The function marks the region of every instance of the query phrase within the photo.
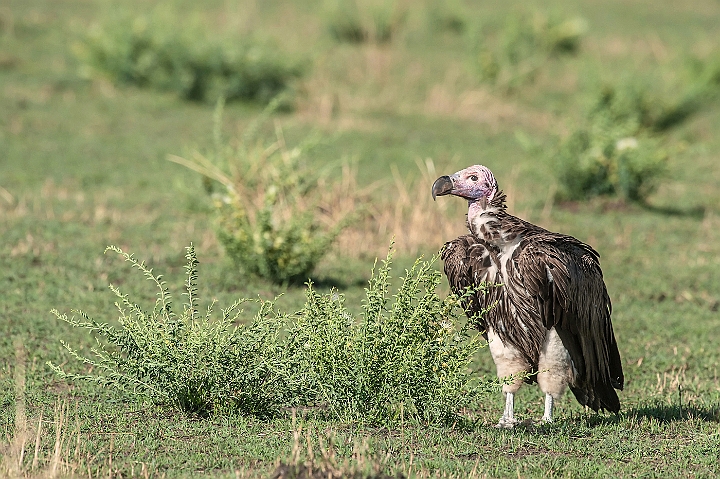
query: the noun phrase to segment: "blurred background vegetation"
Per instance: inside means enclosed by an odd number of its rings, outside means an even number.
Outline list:
[[[353,438],[366,437],[370,452],[392,452],[392,467],[413,463],[429,474],[441,469],[465,476],[475,467],[491,476],[558,474],[578,476],[652,474],[665,469],[672,475],[713,475],[718,444],[720,301],[720,167],[720,4],[715,0],[668,2],[596,0],[576,4],[421,0],[206,1],[8,0],[0,5],[0,272],[0,428],[9,438],[26,423],[33,434],[40,417],[75,420],[93,471],[162,471],[173,477],[184,471],[268,471],[298,443],[288,418],[267,425],[232,416],[200,423],[91,385],[68,385],[44,365],[49,360],[72,373],[87,374],[56,341],[61,337],[87,351],[94,340],[54,318],[48,311],[81,308],[99,321],[115,321],[109,282],[141,301],[155,298],[151,286],[127,279],[131,269],[101,253],[109,243],[134,252],[178,285],[184,276],[183,248],[193,241],[200,264],[200,296],[229,304],[240,297],[275,298],[285,311],[302,308],[304,289],[287,286],[311,276],[319,292],[339,288],[351,313],[359,313],[373,259],[384,254],[394,236],[398,272],[465,230],[463,201],[432,201],[428,190],[436,177],[478,162],[491,168],[508,196],[510,211],[541,226],[574,235],[598,249],[614,307],[614,323],[628,378],[620,419],[590,418],[567,396],[558,406],[561,419],[545,433],[505,434],[481,426],[496,421],[502,401],[467,412],[479,422],[465,430],[424,432],[406,429],[383,431],[336,426],[338,454],[351,455]],[[538,391],[526,387],[517,398],[521,416],[539,417],[543,403]],[[40,464],[51,464],[55,439],[49,422],[39,446]],[[308,209],[317,214],[305,233],[281,229]],[[250,205],[265,221],[228,223]],[[481,352],[474,365],[479,373],[493,374],[490,358]],[[329,240],[321,251],[301,246],[314,234]],[[57,400],[76,405],[73,413],[55,406]],[[233,195],[250,195],[233,211]],[[304,266],[282,273],[279,263]],[[253,438],[238,446],[237,434]],[[216,460],[200,451],[219,450]]]

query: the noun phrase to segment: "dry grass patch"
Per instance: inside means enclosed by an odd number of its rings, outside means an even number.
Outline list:
[[[9,479],[17,479],[24,478],[37,479],[84,476],[93,477],[105,476],[114,477],[112,459],[106,464],[100,464],[89,454],[87,446],[87,438],[81,433],[79,419],[72,423],[71,418],[71,407],[65,402],[58,400],[55,405],[52,420],[44,419],[42,411],[37,419],[28,417],[26,398],[26,371],[27,353],[23,344],[23,339],[19,336],[14,339],[15,359],[14,384],[15,388],[15,416],[14,433],[0,442],[0,475]],[[148,471],[143,467],[146,478]]]
[[[405,254],[414,255],[422,251],[432,250],[436,251],[448,240],[464,233],[465,229],[461,221],[448,221],[448,217],[461,218],[465,205],[460,202],[433,202],[430,187],[438,175],[433,161],[429,158],[424,161],[417,159],[419,174],[402,175],[396,167],[392,168],[394,183],[374,187],[384,194],[373,194],[373,201],[369,201],[364,205],[362,218],[341,234],[338,240],[338,247],[344,254],[361,257],[371,257],[381,255],[390,237],[394,237],[397,249]]]
[[[429,90],[421,111],[430,116],[446,117],[466,120],[488,125],[493,132],[520,127],[535,130],[548,130],[552,124],[552,115],[547,112],[541,112],[522,106],[517,102],[506,97],[493,92],[487,88],[483,88],[455,91],[442,84],[436,84]]]
[[[47,220],[56,220],[66,223],[79,223],[89,225],[111,224],[120,225],[127,225],[150,224],[161,214],[146,205],[140,205],[130,208],[121,208],[113,204],[122,199],[123,191],[119,188],[109,188],[105,191],[91,194],[84,193],[78,190],[73,191],[72,185],[56,185],[51,181],[47,181],[39,193],[26,193],[15,196],[9,193],[7,200],[0,198],[0,219],[13,220],[31,216]]]

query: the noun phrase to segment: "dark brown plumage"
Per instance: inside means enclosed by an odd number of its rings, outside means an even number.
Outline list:
[[[499,372],[542,372],[535,377],[546,394],[556,399],[568,385],[580,403],[596,410],[620,411],[620,403],[615,389],[623,389],[624,380],[621,361],[611,322],[611,302],[605,286],[597,252],[593,248],[571,236],[551,232],[507,213],[504,194],[499,190],[492,174],[487,168],[477,165],[438,180],[433,190],[433,195],[454,194],[469,201],[468,226],[470,233],[447,243],[442,253],[444,269],[453,292],[461,296],[468,287],[477,287],[484,282],[496,285],[485,293],[479,292],[466,297],[464,306],[468,317],[476,317],[477,313],[494,305],[485,316],[477,321],[477,326],[491,341],[491,350]],[[513,422],[511,396],[507,408],[500,424],[509,419],[511,426]],[[552,420],[552,398],[546,397],[546,420]],[[504,389],[513,395],[520,384]],[[557,333],[559,341],[552,339],[552,331]]]

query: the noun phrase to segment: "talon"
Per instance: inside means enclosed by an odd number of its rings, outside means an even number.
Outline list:
[[[501,429],[511,429],[515,427],[518,423],[518,421],[517,420],[513,418],[501,417],[498,423],[495,427]]]

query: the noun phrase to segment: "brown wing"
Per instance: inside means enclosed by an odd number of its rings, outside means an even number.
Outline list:
[[[463,307],[469,319],[473,320],[476,327],[486,336],[487,323],[485,317],[478,316],[479,313],[494,303],[496,294],[493,288],[485,292],[476,289],[484,282],[495,284],[498,279],[494,276],[490,277],[492,264],[497,262],[497,256],[490,246],[476,236],[469,234],[460,237],[445,244],[441,256],[444,263],[444,271],[448,279],[452,292],[460,297],[464,295],[469,287],[477,290],[463,301]]]
[[[611,302],[604,283],[599,263],[599,255],[589,246],[569,236],[551,234],[544,238],[535,238],[517,250],[512,262],[513,275],[518,279],[517,286],[523,288],[526,292],[517,306],[529,317],[538,316],[547,329],[555,327],[575,366],[576,376],[571,388],[579,402],[595,410],[604,409],[617,413],[621,407],[615,389],[623,389],[624,379],[620,357],[611,322]]]

